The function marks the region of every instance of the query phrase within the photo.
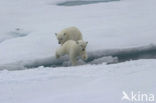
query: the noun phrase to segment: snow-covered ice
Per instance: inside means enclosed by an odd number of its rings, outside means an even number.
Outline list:
[[[1,0],[0,7],[0,11],[2,16],[0,16],[0,21],[2,26],[0,35],[3,35],[17,28],[21,28],[26,31],[31,32],[27,36],[20,38],[16,38],[5,41],[0,44],[0,52],[1,50],[0,59],[0,64],[4,64],[22,60],[36,59],[54,56],[55,50],[59,45],[56,45],[57,41],[54,33],[59,31],[64,28],[70,26],[76,26],[82,31],[85,40],[89,41],[88,51],[103,50],[105,49],[118,48],[139,47],[144,45],[155,44],[156,40],[155,39],[155,31],[156,24],[154,21],[156,16],[153,10],[155,10],[155,0],[151,0],[151,2],[144,0],[124,0],[116,2],[102,3],[94,4],[79,6],[73,6],[68,7],[56,6],[57,1],[46,0],[42,1],[38,0],[30,1],[24,0],[16,1]]]
[[[95,3],[83,5],[71,6],[60,6],[57,4],[72,0],[0,0],[0,79],[0,102],[3,103],[106,103],[121,103],[123,102],[128,103],[128,101],[121,101],[122,91],[141,91],[147,93],[152,93],[156,95],[156,81],[155,77],[156,69],[156,52],[156,24],[155,20],[156,16],[156,0],[124,0],[108,2]],[[81,31],[85,40],[89,42],[87,49],[89,57],[88,61],[79,61],[81,65],[74,67],[69,66],[68,58],[64,57],[57,60],[55,57],[55,51],[58,47],[57,40],[54,34],[64,28],[69,27],[70,26],[77,26]],[[128,58],[130,61],[114,64],[107,65],[107,63],[125,61],[124,58]],[[100,1],[98,0],[86,0],[89,1]],[[130,58],[135,59],[135,61],[131,61]],[[130,55],[130,57],[125,57],[125,55]],[[73,0],[78,1],[80,0]]]
[[[122,91],[140,91],[150,93],[156,93],[156,82],[155,78],[156,68],[155,70],[156,64],[156,60],[140,60],[136,61],[132,61],[118,64],[108,65],[103,64],[101,65],[87,65],[75,67],[69,67],[51,68],[39,67],[38,69],[34,69],[18,71],[1,71],[0,80],[0,96],[1,103],[58,103],[87,103],[105,103],[103,102],[112,103],[116,102],[119,103],[129,103],[129,101],[121,101]]]

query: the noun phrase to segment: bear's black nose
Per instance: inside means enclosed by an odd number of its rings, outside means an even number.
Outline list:
[[[58,42],[58,44],[61,44],[61,42]]]
[[[85,51],[85,49],[82,49],[82,51]]]

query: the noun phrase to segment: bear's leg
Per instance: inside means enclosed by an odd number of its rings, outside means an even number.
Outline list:
[[[55,55],[57,59],[58,57],[59,59],[59,57],[64,55],[63,49],[61,48],[57,50]]]
[[[72,66],[76,66],[77,64],[77,60],[74,54],[72,53],[69,55],[70,61],[72,64]]]
[[[76,58],[72,58],[71,60],[72,64],[72,66],[76,66],[77,65],[77,61]]]
[[[57,59],[58,58],[60,57],[60,56],[57,51],[55,55]]]
[[[83,60],[87,60],[88,58],[86,51],[84,51],[83,53],[82,51],[81,57]]]

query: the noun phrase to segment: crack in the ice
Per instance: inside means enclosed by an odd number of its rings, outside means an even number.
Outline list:
[[[99,64],[104,63],[108,64],[117,63],[123,62],[131,60],[146,59],[156,59],[156,45],[148,45],[150,46],[136,47],[136,48],[118,49],[104,50],[100,51],[88,52],[88,59],[85,61],[84,62],[81,60],[78,61],[79,65],[92,64]],[[10,64],[2,65],[0,67],[0,71],[1,69],[14,70],[18,70],[25,69],[36,68],[41,66],[48,67],[65,67],[70,66],[69,60],[67,56],[65,56],[58,59],[54,58],[56,57],[51,57],[40,59],[28,61],[18,62]]]
[[[61,6],[72,6],[85,5],[99,3],[108,2],[119,1],[121,0],[89,0],[91,1],[81,0],[82,1],[78,0],[73,0],[75,1],[69,1],[61,2],[56,5]]]

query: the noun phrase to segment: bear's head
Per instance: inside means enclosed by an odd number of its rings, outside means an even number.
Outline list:
[[[82,51],[85,51],[86,49],[86,45],[87,47],[88,42],[81,40],[76,41],[77,45],[78,44]]]
[[[55,33],[56,36],[58,40],[58,44],[59,44],[63,45],[66,40],[67,36],[66,37],[66,33]]]

